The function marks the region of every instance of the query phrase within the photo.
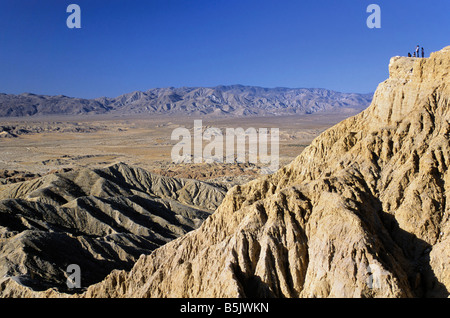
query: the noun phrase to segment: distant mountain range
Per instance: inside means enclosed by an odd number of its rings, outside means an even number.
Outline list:
[[[374,94],[341,93],[325,89],[291,88],[265,88],[252,86],[230,85],[231,86],[204,87],[156,88],[145,91],[136,91],[113,98],[104,97],[92,99],[73,98],[62,95],[50,96],[25,93],[17,95],[9,94],[0,94],[0,117],[10,117],[60,115],[111,114],[123,115],[144,114],[152,114],[214,116],[228,115],[233,116],[267,116],[293,114],[309,114],[324,111],[362,110],[369,106]]]

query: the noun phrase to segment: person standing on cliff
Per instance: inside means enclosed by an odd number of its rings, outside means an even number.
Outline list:
[[[416,47],[415,54],[416,52],[416,57],[419,57],[419,53],[420,47],[418,44]]]
[[[424,49],[422,46],[421,50],[422,58],[424,58]]]

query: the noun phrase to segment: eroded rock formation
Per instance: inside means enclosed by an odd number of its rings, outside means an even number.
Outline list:
[[[37,290],[43,290],[52,287],[67,291],[67,266],[75,263],[83,269],[82,288],[101,280],[114,269],[130,269],[140,255],[149,253],[160,246],[198,227],[215,209],[223,199],[226,189],[218,186],[193,180],[164,177],[152,174],[142,169],[128,166],[124,164],[116,164],[106,168],[93,170],[84,169],[63,173],[52,174],[23,182],[0,186],[0,277],[9,277],[22,284]]]
[[[390,77],[378,87],[370,107],[358,115],[350,118],[325,131],[292,162],[274,174],[231,189],[218,208],[200,227],[140,258],[130,271],[114,271],[102,282],[90,286],[86,292],[75,297],[355,297],[448,297],[450,288],[450,230],[449,214],[450,174],[448,170],[450,163],[450,46],[424,59],[393,57],[389,65]],[[7,278],[0,285],[1,295],[21,297],[67,297],[51,290],[40,293],[34,292]]]

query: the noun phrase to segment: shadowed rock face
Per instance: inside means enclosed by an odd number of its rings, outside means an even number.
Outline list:
[[[198,227],[220,203],[226,190],[216,186],[197,181],[157,176],[140,169],[121,164],[117,164],[104,169],[92,170],[82,170],[50,175],[28,181],[0,187],[0,276],[10,276],[25,285],[40,291],[54,286],[63,290],[66,286],[68,264],[78,264],[83,271],[82,286],[88,286],[101,280],[114,269],[129,269],[141,254],[148,254],[156,248]]]
[[[379,85],[371,106],[357,116],[352,117],[325,131],[291,163],[274,174],[231,189],[215,212],[205,220],[199,228],[158,248],[152,254],[141,256],[130,271],[114,271],[101,281],[75,297],[420,297],[448,297],[450,288],[450,209],[447,197],[450,192],[450,139],[450,46],[424,59],[394,57],[389,66],[390,78]],[[69,297],[54,291],[34,292],[7,278],[0,283],[2,296],[19,297]]]
[[[64,96],[45,96],[26,93],[18,95],[0,94],[0,117],[23,116],[56,115],[111,114],[141,114],[188,115],[229,115],[234,116],[304,114],[315,113],[321,111],[360,111],[369,105],[373,95],[369,94],[343,93],[322,89],[314,89],[266,88],[238,85],[220,86],[209,88],[202,87],[156,88],[143,92],[139,91],[125,94],[114,98],[81,99]],[[6,132],[4,137],[11,137]]]

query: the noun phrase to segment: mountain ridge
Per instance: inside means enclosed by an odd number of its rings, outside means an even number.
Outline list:
[[[144,91],[135,91],[115,97],[102,97],[91,99],[78,98],[61,95],[52,96],[48,95],[39,95],[31,93],[13,94],[0,94],[0,117],[21,117],[26,116],[108,114],[122,115],[147,114],[217,116],[271,116],[291,114],[308,114],[323,111],[340,111],[344,109],[359,111],[365,108],[369,105],[373,94],[343,93],[321,88],[266,88],[255,86],[233,85],[222,85],[214,87],[179,87],[155,88]]]
[[[89,286],[86,292],[72,296],[50,290],[39,293],[20,285],[7,276],[0,283],[0,294],[6,297],[59,297],[108,298],[173,297],[199,298],[206,297],[345,297],[450,297],[450,199],[450,124],[450,46],[425,58],[392,57],[389,66],[390,77],[379,85],[370,106],[362,112],[339,123],[323,132],[293,161],[273,174],[231,188],[215,211],[196,229],[158,248],[148,255],[141,255],[130,271],[115,270],[99,283]]]
[[[425,59],[394,57],[389,64],[390,77],[378,86],[371,106],[359,114],[349,118],[322,133],[291,163],[273,174],[231,189],[215,212],[199,228],[139,259],[130,272],[114,271],[101,283],[92,286],[80,297],[448,297],[450,289],[450,201],[446,198],[450,192],[450,46]]]

